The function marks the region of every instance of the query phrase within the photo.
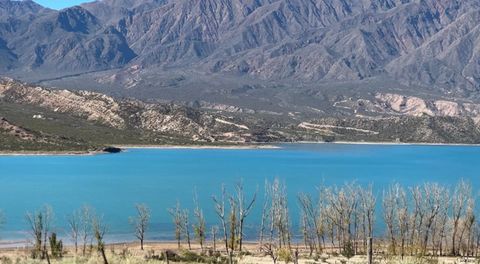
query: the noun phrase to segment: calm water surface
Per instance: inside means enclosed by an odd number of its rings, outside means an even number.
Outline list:
[[[360,184],[373,184],[379,196],[383,188],[394,182],[398,182],[408,186],[425,182],[437,182],[450,186],[456,184],[462,178],[470,181],[477,190],[480,185],[480,147],[464,146],[422,146],[311,144],[290,144],[278,149],[233,150],[181,149],[132,149],[120,154],[86,156],[0,156],[0,207],[7,216],[7,223],[0,232],[0,237],[4,239],[25,239],[25,213],[36,209],[45,204],[51,205],[55,212],[55,224],[59,233],[63,233],[66,215],[85,204],[95,208],[109,226],[110,240],[132,239],[128,217],[134,215],[134,204],[145,203],[152,209],[152,226],[149,239],[172,239],[170,219],[166,208],[173,207],[178,199],[184,207],[191,207],[193,190],[197,191],[209,222],[216,221],[211,196],[218,193],[223,182],[230,188],[242,178],[247,190],[251,195],[256,189],[263,190],[264,180],[278,178],[286,183],[291,204],[292,221],[297,221],[295,214],[297,210],[296,195],[300,192],[314,193],[319,184],[336,185],[354,181]],[[261,205],[257,202],[257,207],[248,221],[253,225],[258,222]]]

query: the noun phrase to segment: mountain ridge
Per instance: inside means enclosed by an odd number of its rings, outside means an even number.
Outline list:
[[[452,97],[478,102],[480,85],[479,42],[478,20],[480,12],[480,1],[435,0],[366,0],[362,1],[342,0],[311,1],[307,0],[180,0],[111,0],[97,1],[57,11],[41,7],[30,1],[1,0],[0,11],[4,14],[0,20],[0,74],[53,87],[98,91],[113,95],[191,103],[197,101],[270,111],[305,111],[314,116],[316,111],[307,112],[309,107],[321,109],[326,116],[334,114],[327,109],[338,96],[363,98],[394,91],[402,95],[424,96],[425,100],[440,97]],[[303,93],[317,94],[313,99]],[[250,105],[242,105],[247,100],[253,101]],[[300,95],[301,100],[293,100]]]

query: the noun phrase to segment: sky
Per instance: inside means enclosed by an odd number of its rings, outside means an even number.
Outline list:
[[[34,0],[34,1],[43,6],[54,9],[58,9],[57,10],[81,4],[81,3],[93,1],[91,0]]]

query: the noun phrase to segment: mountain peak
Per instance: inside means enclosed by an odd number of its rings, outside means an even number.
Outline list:
[[[480,98],[479,52],[480,34],[476,17],[469,14],[480,11],[480,3],[476,1],[442,0],[366,0],[362,1],[330,0],[321,1],[297,0],[101,0],[58,11],[48,11],[55,15],[44,16],[31,11],[39,6],[30,1],[0,0],[8,9],[2,18],[16,14],[16,19],[0,30],[1,39],[0,56],[9,58],[8,71],[0,72],[26,78],[32,81],[55,79],[70,84],[68,76],[81,76],[89,81],[88,85],[129,93],[133,87],[147,94],[165,95],[160,90],[175,87],[171,92],[173,98],[186,99],[177,86],[198,87],[194,97],[216,97],[217,91],[222,96],[235,98],[259,91],[256,87],[265,87],[273,84],[283,86],[286,94],[290,94],[295,87],[306,87],[322,101],[333,96],[322,89],[339,85],[350,94],[363,93],[358,87],[367,87],[375,92],[391,89],[405,89],[420,92],[472,99]]]
[[[45,8],[31,0],[0,0],[0,11],[3,17],[4,16],[21,16],[27,14],[35,13],[47,8]]]
[[[57,21],[63,29],[69,32],[79,32],[87,34],[89,32],[89,28],[94,25],[98,24],[96,17],[92,15],[89,11],[79,6],[75,6],[73,7],[61,10],[58,14]]]

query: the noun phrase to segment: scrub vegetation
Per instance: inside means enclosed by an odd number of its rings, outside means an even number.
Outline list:
[[[342,263],[435,263],[462,258],[464,262],[479,260],[480,238],[480,227],[476,214],[476,194],[469,183],[462,181],[452,187],[431,183],[408,187],[397,184],[393,184],[380,192],[374,191],[373,187],[350,183],[339,186],[318,186],[317,196],[300,192],[296,198],[299,215],[292,215],[289,208],[292,204],[288,197],[285,184],[276,178],[273,182],[266,182],[263,193],[246,193],[242,181],[235,185],[231,193],[222,185],[218,194],[212,196],[212,204],[217,218],[206,220],[196,190],[193,197],[193,208],[183,208],[179,202],[163,213],[170,214],[172,221],[172,242],[156,242],[148,239],[149,233],[155,231],[151,223],[151,211],[146,204],[135,204],[135,214],[130,219],[133,234],[139,243],[107,244],[109,232],[108,223],[92,208],[85,206],[75,211],[67,217],[68,226],[64,227],[65,234],[58,234],[53,230],[63,230],[53,226],[54,209],[47,205],[36,211],[25,214],[29,229],[29,248],[22,250],[3,249],[0,253],[2,263],[165,263],[173,262],[190,263]],[[254,219],[249,215],[254,206],[261,207],[260,219]],[[246,226],[255,226],[253,234],[244,230]],[[0,227],[6,218],[0,212]],[[59,237],[69,240],[65,244]]]

